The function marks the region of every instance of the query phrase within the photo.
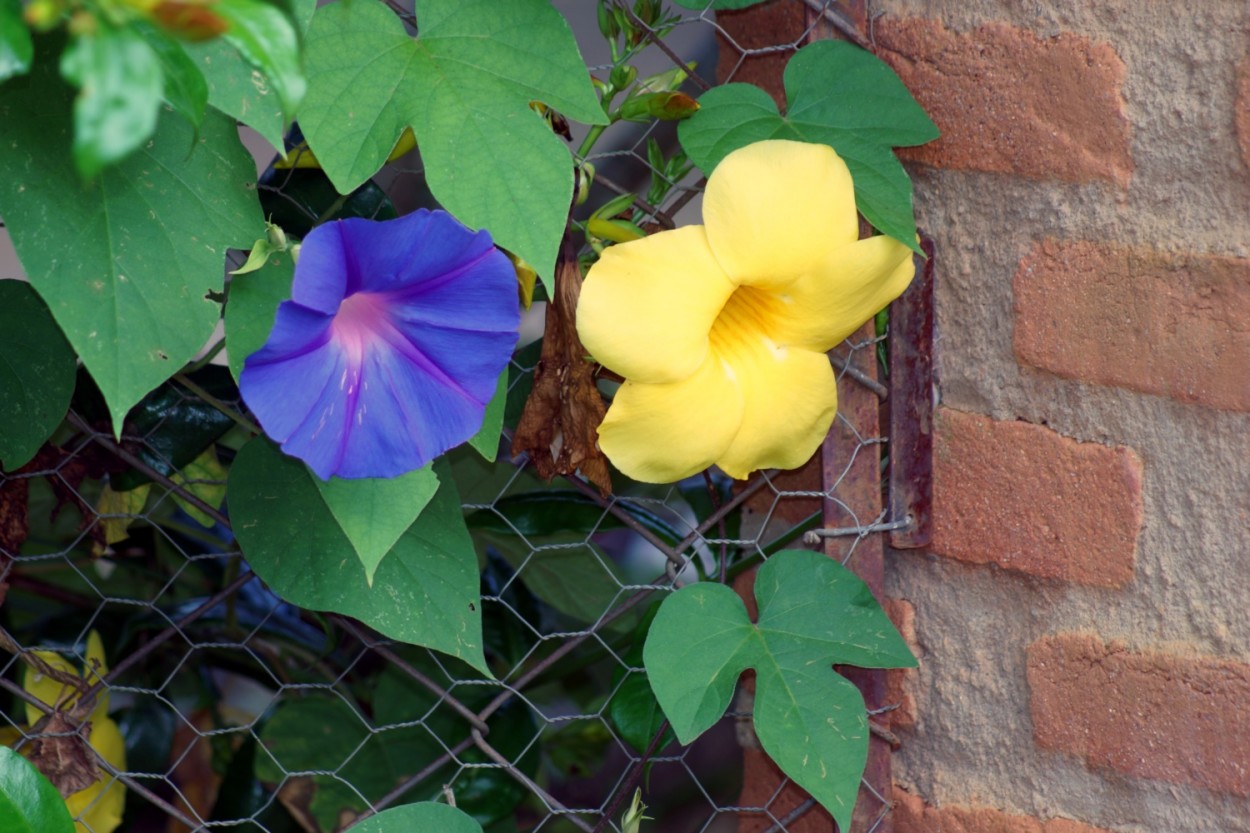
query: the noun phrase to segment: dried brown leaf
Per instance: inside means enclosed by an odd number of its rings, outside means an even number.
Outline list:
[[[538,474],[548,480],[557,475],[571,475],[579,471],[605,495],[612,493],[608,461],[597,446],[597,430],[606,413],[606,405],[594,382],[595,365],[589,358],[576,332],[575,316],[582,280],[575,253],[566,238],[557,267],[554,296],[547,306],[544,339],[539,361],[534,371],[532,393],[527,401],[513,439],[513,456],[524,453],[530,457]]]
[[[95,755],[79,730],[79,726],[64,713],[58,711],[50,714],[40,725],[41,734],[32,741],[29,759],[36,767],[57,789],[64,798],[88,787],[100,777]]]

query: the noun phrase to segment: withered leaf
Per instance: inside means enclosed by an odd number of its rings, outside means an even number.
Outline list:
[[[94,783],[99,777],[95,754],[75,723],[62,712],[56,711],[39,723],[41,734],[32,741],[29,759],[44,776],[55,786],[62,796],[66,797],[82,790]]]
[[[18,553],[29,532],[28,515],[28,479],[5,477],[0,474],[0,563],[7,562],[8,557]]]
[[[527,401],[513,439],[512,455],[527,453],[540,476],[549,480],[557,475],[571,475],[579,471],[605,495],[612,493],[607,459],[597,447],[597,430],[606,413],[606,406],[594,380],[595,367],[577,335],[574,318],[582,282],[574,248],[566,236],[562,245],[555,278],[555,293],[547,307],[544,336],[539,362],[534,370],[532,391]]]

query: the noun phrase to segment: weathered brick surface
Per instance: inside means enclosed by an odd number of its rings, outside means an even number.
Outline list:
[[[1234,118],[1242,159],[1247,169],[1250,169],[1250,57],[1242,60],[1238,66]]]
[[[989,808],[954,806],[937,808],[926,805],[923,799],[896,787],[894,794],[896,804],[894,812],[894,833],[1109,833],[1104,829],[1065,819],[1042,820],[1028,816],[1007,814]]]
[[[1120,587],[1133,577],[1137,537],[1141,522],[1142,463],[1131,449],[1073,441],[1045,428],[1021,422],[1005,422],[943,408],[938,413],[934,461],[933,552],[967,562],[996,565],[1043,578],[1107,587]]]
[[[755,84],[770,93],[783,113],[786,101],[781,77],[785,66],[795,49],[776,50],[777,45],[794,43],[806,29],[806,12],[802,4],[772,0],[748,9],[716,12],[718,53],[717,78],[722,83],[728,81]],[[749,52],[754,49],[768,49],[755,54]]]
[[[1091,634],[1069,633],[1038,639],[1028,650],[1027,674],[1035,739],[1041,747],[1080,756],[1092,767],[1105,767],[1135,776],[1187,784],[1239,796],[1250,796],[1250,722],[1245,719],[1246,704],[1250,702],[1250,665],[1215,658],[1186,656],[1162,652],[1136,653],[1117,643],[1106,644]]]
[[[1126,187],[1134,169],[1130,145],[1130,131],[1122,89],[1127,70],[1113,47],[1068,32],[1045,40],[1025,30],[1002,24],[989,24],[966,33],[950,32],[937,21],[921,18],[893,18],[885,16],[874,26],[879,55],[896,71],[943,132],[941,139],[920,148],[905,150],[899,155],[936,166],[1078,182],[1102,180]]]
[[[912,680],[917,673],[916,669],[891,669],[886,672],[886,685],[884,701],[888,704],[899,704],[897,708],[875,719],[879,721],[888,721],[890,729],[898,730],[913,729],[917,721],[916,701],[910,689]],[[915,627],[915,609],[911,603],[902,599],[888,598],[883,601],[883,608],[915,655],[920,659],[921,653],[918,645]]]
[[[1250,283],[1250,260],[1201,254],[1183,255],[1083,241],[1046,240],[1039,242],[1022,261],[1015,276],[1015,351],[1020,362],[1072,379],[1120,387],[1223,409],[1250,411]]]

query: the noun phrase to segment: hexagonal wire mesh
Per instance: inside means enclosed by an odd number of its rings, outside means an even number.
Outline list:
[[[114,443],[85,377],[64,427],[27,467],[0,477],[0,634],[7,652],[0,684],[13,698],[3,723],[12,745],[43,744],[73,764],[87,754],[107,773],[103,792],[77,808],[87,828],[125,786],[124,831],[188,830],[329,831],[397,803],[433,798],[452,800],[484,821],[487,831],[615,831],[636,787],[643,786],[653,829],[668,831],[831,831],[832,824],[780,776],[743,781],[744,756],[759,755],[749,724],[749,687],[722,721],[689,748],[678,747],[646,702],[637,631],[651,602],[697,573],[730,582],[780,548],[816,544],[811,531],[826,524],[825,550],[846,562],[880,557],[881,533],[892,528],[881,508],[878,347],[870,327],[835,352],[841,399],[839,419],[820,457],[798,474],[761,473],[741,484],[712,473],[667,487],[633,486],[607,500],[579,477],[547,485],[534,476],[524,457],[490,466],[468,453],[455,459],[458,483],[483,566],[482,602],[487,644],[498,678],[492,681],[436,653],[389,641],[349,618],[304,611],[277,598],[250,572],[221,509],[225,468],[244,435],[228,415],[240,408],[220,367],[184,372],[143,402]],[[637,219],[667,227],[698,195],[703,181],[685,166],[653,167],[677,150],[671,125],[621,125],[590,158],[599,171],[593,206],[619,193],[639,192]],[[845,28],[842,8],[831,2],[795,1],[799,29],[786,42],[747,48],[709,11],[683,15],[642,55],[643,75],[692,58],[730,81],[751,57],[791,52],[832,25]],[[127,741],[124,771],[85,750],[72,723],[57,722],[22,686],[27,675],[45,675],[81,691],[84,709],[97,695]],[[402,212],[423,199],[419,164],[404,158],[376,178]],[[295,172],[270,172],[261,189],[314,220],[320,212]],[[518,351],[510,376],[510,410],[520,408],[537,356],[533,346]],[[865,783],[857,829],[876,830],[890,809],[879,788]],[[89,632],[100,632],[112,669],[80,679]],[[594,31],[594,4],[569,2],[564,9],[581,34]],[[211,453],[192,462],[181,452],[195,435]],[[35,649],[73,656],[72,668]],[[593,62],[595,34],[580,38]],[[376,193],[372,212],[388,210]],[[535,514],[534,505],[561,510]]]

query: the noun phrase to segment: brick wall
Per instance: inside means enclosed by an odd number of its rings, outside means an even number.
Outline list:
[[[1176,4],[1130,0],[880,0],[869,4],[877,53],[893,66],[944,131],[941,141],[902,153],[916,181],[919,223],[937,242],[938,380],[933,543],[929,550],[891,553],[887,587],[922,659],[918,671],[891,674],[888,691],[902,704],[891,727],[903,742],[894,756],[895,833],[1147,833],[1250,831],[1250,458],[1250,2],[1226,0]],[[753,10],[762,19],[782,20],[779,0]],[[765,24],[724,14],[731,32]]]
[[[897,832],[1250,831],[1250,579],[1250,259],[1250,3],[1209,1],[1185,7],[1125,0],[1091,3],[889,0],[876,4],[878,53],[895,68],[945,132],[940,142],[906,153],[917,181],[920,222],[937,241],[939,413],[936,423],[934,539],[929,551],[893,555],[890,591],[912,605],[923,666],[898,683],[916,709],[895,760]]]

